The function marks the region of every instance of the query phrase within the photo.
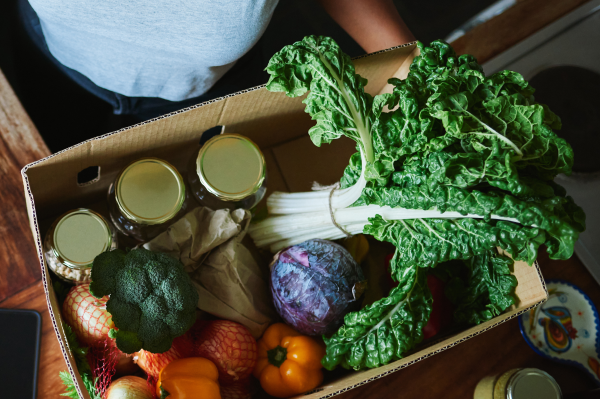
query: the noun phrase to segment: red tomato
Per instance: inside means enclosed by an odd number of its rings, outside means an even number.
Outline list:
[[[427,277],[427,284],[432,294],[433,300],[432,310],[427,324],[423,329],[424,340],[436,335],[442,327],[443,312],[443,303],[446,299],[444,293],[444,283],[438,278],[430,274]]]

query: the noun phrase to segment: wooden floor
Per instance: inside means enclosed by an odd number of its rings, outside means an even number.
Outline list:
[[[49,317],[36,254],[25,210],[20,170],[26,164],[49,155],[49,151],[0,71],[0,249],[0,308],[36,309],[42,316],[42,339],[38,391],[38,398],[55,398],[63,391],[58,372],[66,368]],[[466,342],[396,373],[340,395],[340,399],[361,398],[470,398],[477,381],[486,375],[502,372],[515,367],[536,367],[547,371],[555,377],[565,392],[595,388],[591,378],[576,369],[546,361],[534,353],[521,338],[516,321],[512,320]],[[483,62],[518,42],[587,0],[518,0],[517,5],[497,17],[478,27],[452,44],[459,53],[471,53]],[[542,253],[539,260],[544,277],[565,279],[581,287],[592,299],[596,305],[600,305],[600,288],[575,256],[570,261],[551,261]]]

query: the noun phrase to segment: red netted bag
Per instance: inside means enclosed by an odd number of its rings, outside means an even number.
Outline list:
[[[88,359],[92,372],[94,378],[97,379],[96,384],[96,391],[101,397],[105,396],[106,391],[110,385],[113,378],[116,372],[116,368],[123,353],[117,348],[113,339],[105,339],[90,347],[88,351]]]
[[[219,371],[219,382],[222,388],[232,382],[248,379],[255,366],[257,359],[257,343],[247,328],[239,323],[225,320],[215,320],[196,323],[191,331],[195,346],[195,355],[209,359],[216,365]]]
[[[81,344],[85,346],[93,346],[108,338],[109,330],[115,327],[110,314],[106,309],[107,296],[100,299],[93,297],[89,291],[89,284],[83,284],[72,287],[63,303],[62,314],[66,323],[72,328]]]
[[[190,334],[188,333],[174,339],[172,347],[167,351],[163,353],[157,354],[142,350],[134,354],[134,360],[138,366],[154,379],[158,379],[159,374],[162,369],[173,360],[194,356],[194,346]]]

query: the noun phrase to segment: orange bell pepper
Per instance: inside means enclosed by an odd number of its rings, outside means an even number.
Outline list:
[[[258,360],[253,372],[254,376],[259,380],[264,390],[270,395],[280,398],[285,398],[309,391],[319,386],[323,380],[323,375],[321,361],[325,354],[325,349],[323,345],[310,337],[302,335],[283,323],[277,323],[270,326],[265,332],[262,339],[258,341]]]
[[[221,399],[220,388],[218,382],[218,370],[215,364],[207,359],[199,357],[193,357],[189,358],[177,359],[171,362],[160,371],[157,387],[157,396],[161,399],[194,399],[198,398],[200,394],[203,399]]]

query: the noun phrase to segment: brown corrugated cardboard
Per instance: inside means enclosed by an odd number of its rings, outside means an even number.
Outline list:
[[[304,110],[301,98],[290,99],[280,93],[270,93],[262,86],[218,99],[90,140],[26,166],[22,171],[28,215],[42,270],[43,281],[53,325],[70,372],[78,384],[77,389],[82,398],[89,399],[78,374],[74,370],[74,359],[66,346],[59,308],[42,254],[41,222],[49,220],[71,208],[86,206],[104,199],[109,185],[121,168],[131,161],[144,156],[152,156],[165,159],[183,171],[198,142],[202,132],[216,125],[225,125],[228,132],[236,132],[248,136],[260,146],[268,163],[269,190],[291,191],[306,190],[314,179],[325,185],[338,180],[350,154],[354,151],[354,144],[346,139],[340,139],[326,148],[319,149],[311,145],[306,133],[313,123]],[[522,313],[543,302],[548,296],[537,264],[531,268],[522,262],[516,262],[514,270],[519,282],[517,293],[520,302],[510,311],[486,323],[466,330],[420,350],[401,360],[377,369],[349,373],[344,377],[323,386],[304,398],[318,398],[329,397],[389,374],[459,343]],[[414,43],[355,59],[356,71],[369,80],[367,91],[373,94],[390,90],[387,79],[393,76],[405,78],[412,58],[419,52]],[[77,173],[90,166],[100,166],[101,176],[97,182],[81,187],[76,184]]]

